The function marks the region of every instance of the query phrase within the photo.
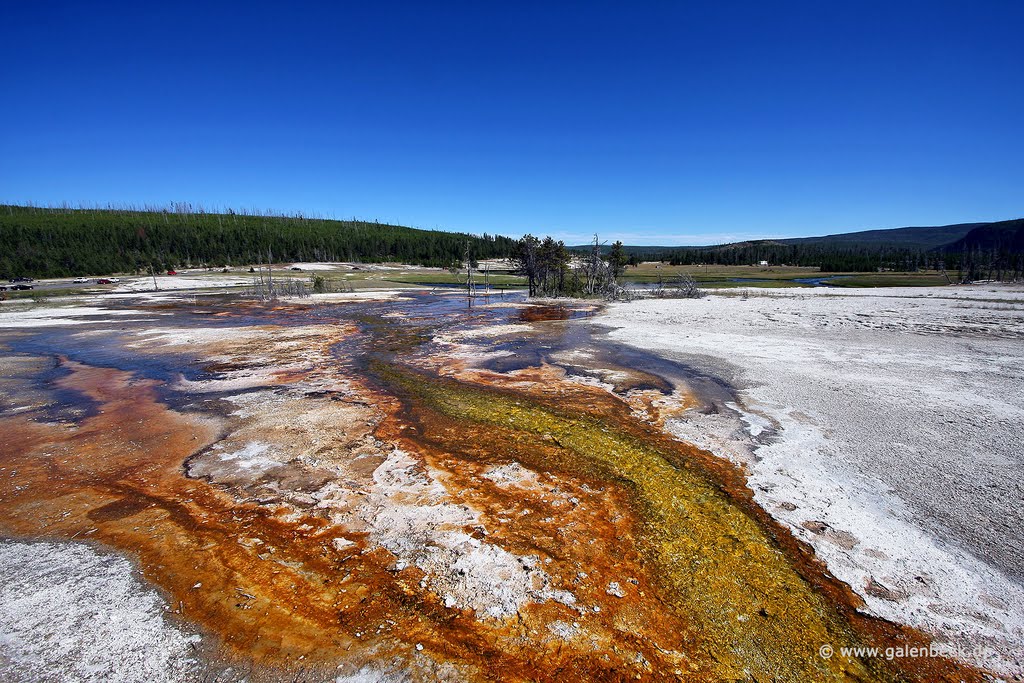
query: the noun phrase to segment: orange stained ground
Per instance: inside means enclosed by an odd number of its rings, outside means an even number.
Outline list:
[[[382,415],[374,436],[409,451],[442,476],[453,502],[480,510],[488,540],[515,554],[539,556],[553,585],[570,588],[577,605],[551,601],[525,604],[515,617],[498,621],[446,606],[440,597],[422,586],[423,572],[414,566],[398,569],[394,556],[365,537],[337,528],[321,510],[259,504],[232,490],[185,476],[184,461],[226,436],[223,420],[173,411],[158,400],[154,383],[121,371],[64,362],[70,373],[57,383],[94,400],[99,411],[76,424],[36,422],[28,415],[0,418],[0,532],[19,538],[92,539],[136,558],[145,577],[162,589],[179,617],[217,639],[220,656],[256,663],[254,678],[272,679],[299,666],[360,666],[368,662],[400,661],[422,681],[444,676],[484,680],[721,680],[725,670],[744,676],[734,653],[707,654],[702,633],[674,605],[672,590],[640,538],[649,526],[633,485],[595,469],[563,466],[564,445],[511,427],[458,418],[400,389],[388,391],[356,382],[365,400]],[[810,552],[754,504],[741,473],[701,451],[679,444],[631,418],[626,404],[597,389],[570,386],[540,369],[535,377],[475,376],[476,391],[500,386],[504,398],[515,396],[545,410],[577,409],[620,433],[651,442],[708,475],[782,550],[799,573],[835,610],[834,618],[860,640],[884,645],[924,641],[921,635],[857,614],[855,597],[826,573]],[[849,680],[981,681],[980,673],[946,660],[907,660],[897,669],[880,662],[846,667]],[[508,490],[483,477],[488,467],[518,461],[542,472],[533,488]],[[301,384],[304,372],[291,370],[274,381]],[[330,542],[341,534],[357,542],[341,551]],[[304,398],[312,412],[328,397]],[[608,592],[611,581],[619,583],[621,597]]]

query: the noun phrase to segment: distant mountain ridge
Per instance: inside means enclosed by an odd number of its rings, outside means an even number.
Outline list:
[[[915,249],[934,249],[957,241],[963,238],[974,229],[991,224],[987,223],[965,223],[941,226],[915,227],[906,227],[887,229],[879,229],[835,234],[817,237],[793,238],[776,240],[783,244],[812,244],[858,246],[868,246],[882,244],[888,246]]]
[[[1024,218],[996,223],[984,224],[974,228],[966,235],[955,242],[943,246],[943,250],[950,252],[980,250],[992,250],[1013,252],[1017,253],[1024,252]]]
[[[964,269],[972,278],[983,271],[1018,273],[1024,266],[1024,218],[1007,221],[968,223],[929,227],[909,227],[863,231],[812,237],[754,240],[706,246],[626,246],[625,250],[631,261],[658,260],[677,265],[705,264],[748,265],[763,262],[796,266],[816,266],[824,271],[843,272],[863,272],[879,270]],[[577,251],[590,250],[590,246],[572,247]]]
[[[627,252],[638,255],[659,254],[680,250],[690,250],[705,251],[754,246],[789,245],[813,245],[821,247],[862,248],[879,247],[928,251],[940,249],[944,251],[959,250],[965,245],[970,246],[1019,243],[1020,230],[1024,225],[1024,218],[1003,221],[964,223],[939,226],[918,226],[868,230],[817,236],[793,238],[769,238],[701,246],[688,245],[666,246],[626,245]],[[590,249],[590,244],[569,247],[574,250]]]

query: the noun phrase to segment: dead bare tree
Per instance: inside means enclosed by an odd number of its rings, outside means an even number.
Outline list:
[[[687,273],[679,273],[675,278],[673,282],[673,298],[701,298],[707,293],[699,287],[695,279]]]
[[[466,280],[467,298],[471,301],[474,294],[474,282],[473,263],[470,252],[470,244],[467,240],[464,252],[464,264],[466,275]]]

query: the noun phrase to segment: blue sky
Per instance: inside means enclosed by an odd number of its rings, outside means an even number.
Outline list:
[[[594,233],[635,244],[701,244],[760,236],[797,236],[876,228],[1024,217],[1024,2],[952,2],[462,3],[52,3],[6,3],[0,61],[0,201],[91,204],[192,202],[212,206],[271,208],[474,232],[552,234],[574,244]]]

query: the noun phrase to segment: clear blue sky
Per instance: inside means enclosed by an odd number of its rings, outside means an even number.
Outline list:
[[[756,236],[795,236],[874,228],[1024,217],[1024,1],[626,3],[489,2],[345,3],[60,3],[4,2],[0,65],[0,202],[191,203],[297,210],[475,232],[552,234],[576,243],[594,233],[636,244],[699,244]]]

